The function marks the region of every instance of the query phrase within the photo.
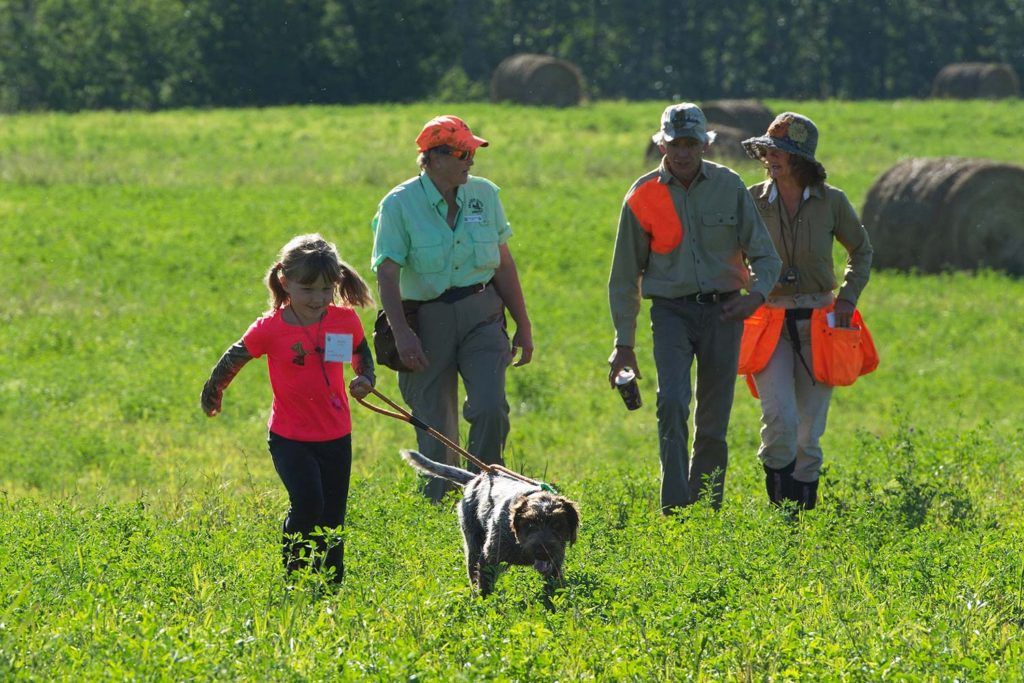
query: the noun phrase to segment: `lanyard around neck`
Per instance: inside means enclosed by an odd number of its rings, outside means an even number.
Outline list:
[[[779,216],[779,227],[784,249],[790,266],[794,266],[797,241],[797,235],[799,222],[794,223],[788,220],[784,220],[783,213],[783,205],[784,201],[781,192],[778,192],[777,199],[777,208]],[[790,246],[786,236],[788,231],[792,240],[792,246]],[[796,214],[794,214],[793,221],[795,221]],[[796,212],[799,213],[799,206]]]

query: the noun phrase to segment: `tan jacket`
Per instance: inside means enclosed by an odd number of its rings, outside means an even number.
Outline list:
[[[627,194],[621,209],[609,283],[609,299],[617,345],[633,346],[641,298],[663,297],[674,298],[699,293],[728,292],[741,289],[758,292],[766,297],[780,274],[780,260],[757,210],[741,178],[729,168],[705,160],[688,190],[663,165],[638,179]]]
[[[869,237],[847,197],[842,191],[825,183],[806,188],[799,208],[791,224],[773,181],[767,180],[749,187],[749,191],[783,262],[782,273],[792,266],[797,269],[799,279],[796,285],[777,283],[771,292],[771,297],[785,297],[800,294],[831,293],[837,286],[832,253],[833,240],[837,240],[848,252],[843,281],[837,297],[856,304],[869,278],[873,252]]]

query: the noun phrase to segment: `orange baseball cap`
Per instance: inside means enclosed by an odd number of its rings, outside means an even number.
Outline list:
[[[442,115],[428,121],[416,139],[416,143],[420,152],[444,145],[460,150],[473,151],[480,147],[489,145],[488,141],[474,135],[466,123],[461,119],[453,115]]]

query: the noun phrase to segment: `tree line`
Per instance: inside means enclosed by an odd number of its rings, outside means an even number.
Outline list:
[[[887,98],[927,96],[936,72],[947,63],[965,61],[1005,61],[1024,74],[1024,3],[1019,0],[831,0],[720,0],[714,4],[665,0],[454,0],[444,4],[419,0],[0,0],[0,111],[154,108],[199,106],[255,106],[300,103],[341,103],[486,98],[492,71],[503,58],[519,52],[545,53],[574,62],[583,72],[591,97],[641,99],[757,97],[814,98]]]

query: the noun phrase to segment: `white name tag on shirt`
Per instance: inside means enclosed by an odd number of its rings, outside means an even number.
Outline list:
[[[325,353],[324,357],[326,362],[351,362],[353,349],[353,336],[350,334],[326,333],[325,338]]]
[[[463,222],[466,223],[484,223],[484,215],[469,215],[464,217]]]

